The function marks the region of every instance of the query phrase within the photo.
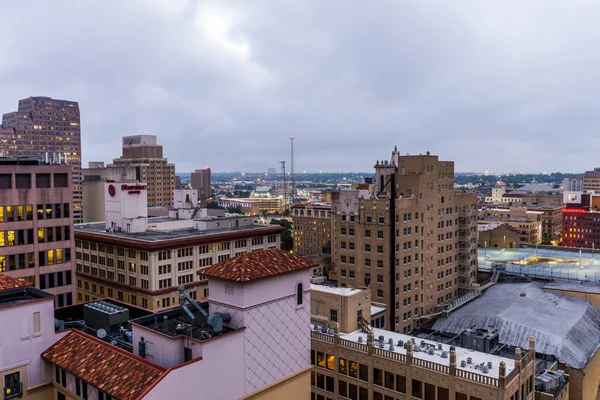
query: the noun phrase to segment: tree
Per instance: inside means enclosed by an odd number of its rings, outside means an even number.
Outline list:
[[[236,214],[241,214],[243,215],[244,213],[241,208],[241,207],[237,206],[239,207],[233,207],[227,208],[227,212],[229,213]]]
[[[542,238],[541,244],[544,245],[552,245],[552,239],[551,235],[545,234],[547,235],[543,235]]]
[[[285,251],[291,251],[293,248],[293,241],[292,224],[290,221],[283,219],[272,219],[270,224],[275,225],[279,225],[285,228],[281,235],[281,249]]]

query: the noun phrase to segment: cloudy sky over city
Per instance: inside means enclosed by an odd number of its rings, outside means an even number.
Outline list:
[[[600,67],[600,28],[600,3],[593,1],[516,0],[492,1],[360,1],[252,0],[248,1],[124,0],[7,0],[2,2],[0,17],[0,112],[15,111],[19,99],[38,94],[80,102],[84,161],[109,161],[120,154],[120,136],[142,133],[157,134],[167,156],[182,173],[207,165],[218,171],[265,171],[290,158],[289,135],[295,135],[295,169],[313,171],[370,171],[376,160],[389,157],[395,144],[403,154],[431,152],[456,163],[456,171],[581,171],[595,167],[600,141]]]

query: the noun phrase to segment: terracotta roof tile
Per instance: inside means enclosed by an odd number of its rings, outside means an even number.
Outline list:
[[[299,270],[318,266],[319,262],[315,261],[274,248],[254,252],[246,253],[203,269],[197,273],[207,276],[219,278],[239,282],[246,282],[265,278]]]
[[[4,274],[0,274],[0,291],[18,288],[30,286],[32,284],[26,281],[10,277],[10,276]]]
[[[110,395],[121,400],[131,400],[135,399],[160,378],[167,371],[162,367],[137,357],[125,351],[100,340],[78,331],[72,331],[41,354],[43,358],[77,376]]]

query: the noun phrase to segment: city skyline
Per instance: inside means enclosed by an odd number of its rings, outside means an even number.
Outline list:
[[[397,145],[402,154],[437,153],[443,160],[455,160],[457,171],[513,170],[549,171],[560,158],[564,172],[586,171],[600,141],[594,133],[599,121],[593,102],[597,90],[592,83],[599,73],[593,68],[599,31],[588,28],[600,15],[600,6],[589,2],[565,3],[540,1],[482,4],[468,0],[451,4],[382,2],[375,4],[336,2],[324,4],[299,2],[205,3],[178,1],[91,2],[75,6],[67,1],[5,4],[0,19],[1,48],[6,56],[0,60],[1,110],[9,112],[18,100],[38,95],[80,102],[84,167],[90,161],[109,161],[119,153],[121,136],[156,133],[178,171],[192,171],[208,164],[214,171],[262,171],[289,157],[289,135],[295,136],[296,171],[370,171],[375,160]],[[32,29],[25,32],[17,26],[25,14]],[[585,149],[577,137],[587,137]],[[60,45],[50,40],[60,36]]]

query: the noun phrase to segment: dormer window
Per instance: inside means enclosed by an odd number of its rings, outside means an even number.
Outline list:
[[[302,283],[298,283],[297,286],[297,305],[302,305],[303,303],[303,285]]]

